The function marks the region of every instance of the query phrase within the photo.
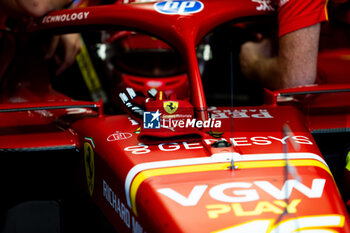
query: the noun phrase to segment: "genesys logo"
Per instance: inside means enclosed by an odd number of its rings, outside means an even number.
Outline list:
[[[185,114],[182,118],[182,115],[178,115],[178,117],[161,117],[162,114],[161,114],[158,109],[156,112],[144,112],[143,119],[143,128],[146,129],[158,129],[162,128],[175,129],[175,128],[179,129],[202,128],[220,128],[221,126],[221,121],[213,118],[204,121],[191,118]]]
[[[164,14],[177,14],[181,15],[186,14],[197,13],[203,10],[204,6],[203,2],[197,1],[190,1],[178,0],[176,1],[164,1],[154,4],[154,7],[157,12]]]

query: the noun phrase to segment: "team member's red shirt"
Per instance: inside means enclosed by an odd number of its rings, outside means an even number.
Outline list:
[[[328,20],[327,9],[327,0],[279,0],[278,16],[279,28],[279,37],[280,37],[290,32],[316,24],[324,21]]]

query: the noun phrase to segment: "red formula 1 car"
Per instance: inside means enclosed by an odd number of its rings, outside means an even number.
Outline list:
[[[52,89],[47,61],[43,61],[26,47],[12,66],[20,64],[22,69],[8,72],[2,83],[0,114],[0,149],[2,158],[3,202],[5,208],[4,232],[9,232],[15,226],[42,228],[47,219],[59,219],[57,227],[64,231],[108,231],[98,225],[102,220],[95,213],[101,213],[116,232],[252,232],[256,233],[297,232],[350,232],[350,221],[347,208],[346,154],[349,141],[349,98],[350,84],[336,75],[339,63],[349,74],[349,50],[344,49],[325,53],[320,57],[326,83],[280,91],[270,91],[249,83],[240,74],[237,57],[241,43],[254,37],[254,32],[270,33],[274,19],[271,6],[265,1],[204,0],[200,1],[168,1],[96,6],[54,12],[46,16],[31,29],[37,34],[35,42],[51,33],[81,32],[88,48],[99,48],[99,61],[105,61],[111,96],[120,101],[117,108],[123,108],[128,114],[105,115],[102,102],[77,101]],[[181,88],[189,88],[189,93],[180,88],[171,91],[166,85],[148,86],[144,84],[153,79],[162,85],[167,80],[183,80]],[[54,209],[59,211],[44,212],[45,220],[38,220],[27,209],[43,210]],[[142,74],[144,66],[138,69],[141,56],[152,70]],[[74,184],[76,180],[85,195],[79,196]],[[83,200],[86,196],[95,203],[89,207]],[[65,83],[64,90],[72,89],[70,83]],[[175,72],[157,75],[167,69]],[[149,42],[152,38],[163,42]],[[38,70],[37,59],[41,62]]]

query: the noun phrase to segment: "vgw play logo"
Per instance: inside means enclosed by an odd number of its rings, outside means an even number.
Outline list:
[[[154,5],[155,10],[163,14],[180,14],[180,15],[200,12],[204,8],[204,4],[202,2],[198,1],[187,1],[180,0],[176,1],[165,1],[159,2]]]

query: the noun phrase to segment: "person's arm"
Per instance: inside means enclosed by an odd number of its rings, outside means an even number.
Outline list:
[[[3,10],[3,13],[8,15],[15,16],[24,16],[37,17],[41,17],[50,12],[54,10],[57,10],[62,9],[66,6],[72,3],[72,0],[0,0],[0,11]]]
[[[50,45],[46,53],[45,58],[48,59],[54,58],[56,63],[58,67],[56,71],[56,75],[59,75],[74,63],[77,55],[79,54],[81,47],[80,35],[77,33],[73,33],[75,34],[71,34],[57,35],[52,38]],[[62,50],[63,48],[64,54],[63,52],[63,57],[59,57],[56,52],[60,43]]]
[[[36,18],[37,17],[41,17],[48,13],[52,11],[66,8],[73,7],[73,0],[0,0],[0,14],[7,15],[14,17],[22,17],[24,16]],[[66,35],[62,35],[54,36],[48,49],[45,58],[47,59],[54,58],[58,64],[58,68],[56,72],[57,75],[61,74],[67,68],[74,63],[76,56],[79,52],[81,47],[80,41],[79,34],[68,34]],[[58,45],[60,45],[64,52],[63,57],[59,57],[56,53],[57,48],[58,50]]]
[[[317,58],[320,29],[320,23],[297,30],[284,35],[279,38],[279,47],[277,56],[272,56],[269,52],[270,47],[269,42],[265,40],[261,42],[248,42],[242,45],[241,49],[240,58],[242,73],[249,78],[258,80],[264,86],[271,89],[279,89],[295,87],[302,85],[314,84],[316,78]]]

